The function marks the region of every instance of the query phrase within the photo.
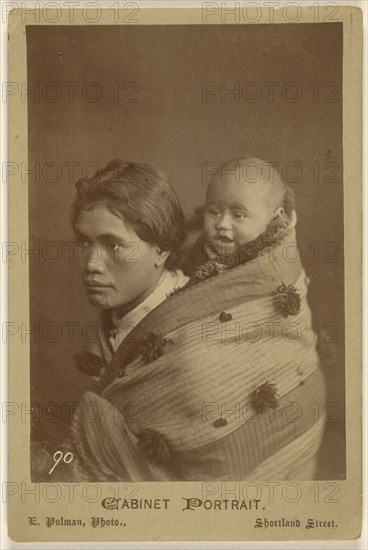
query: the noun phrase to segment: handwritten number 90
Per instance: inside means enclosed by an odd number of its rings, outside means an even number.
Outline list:
[[[69,464],[73,459],[74,458],[73,453],[69,452],[65,453],[65,454],[61,451],[56,451],[53,456],[54,464],[48,473],[50,476],[58,464],[62,461],[66,464]]]

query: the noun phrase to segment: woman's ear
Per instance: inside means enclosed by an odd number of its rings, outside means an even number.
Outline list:
[[[160,251],[160,249],[157,249],[157,253],[155,259],[155,267],[160,267],[164,265],[167,259],[171,252],[170,250],[168,251]]]
[[[280,207],[276,209],[273,214],[272,217],[273,220],[281,217],[285,214],[285,210],[284,207]]]

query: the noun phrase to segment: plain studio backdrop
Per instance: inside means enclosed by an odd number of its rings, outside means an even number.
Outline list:
[[[114,158],[151,161],[161,167],[170,177],[188,217],[204,200],[208,173],[217,163],[236,157],[255,156],[278,164],[296,193],[298,222],[297,233],[305,269],[311,279],[310,300],[315,327],[327,330],[325,349],[338,351],[327,363],[329,414],[325,440],[321,455],[321,478],[340,478],[345,476],[344,383],[344,314],[342,102],[342,24],[285,24],[281,25],[121,26],[31,26],[27,28],[28,76],[27,84],[29,152],[28,164],[29,208],[30,248],[38,251],[30,256],[30,278],[31,329],[37,333],[26,337],[31,341],[31,402],[49,408],[49,414],[42,413],[37,437],[59,444],[65,443],[67,432],[66,415],[89,385],[88,379],[75,369],[73,355],[84,350],[95,336],[94,323],[97,312],[88,303],[70,245],[73,239],[69,221],[75,181],[83,175],[93,176],[95,166],[103,166]],[[320,414],[317,409],[302,414]]]

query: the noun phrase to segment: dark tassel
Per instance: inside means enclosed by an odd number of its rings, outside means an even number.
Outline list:
[[[292,284],[287,286],[283,282],[277,289],[275,293],[274,301],[274,305],[277,312],[286,318],[290,315],[296,315],[299,313],[301,305],[301,300],[299,295],[296,290]]]
[[[152,332],[152,333],[147,334],[139,344],[143,358],[146,363],[150,363],[158,359],[164,354],[166,345],[172,343],[171,339],[164,338],[161,334],[156,334]]]
[[[223,427],[227,425],[228,423],[226,419],[224,418],[219,418],[215,420],[212,425],[217,428],[219,427]]]
[[[75,354],[75,363],[78,369],[89,376],[100,376],[102,370],[105,366],[104,362],[100,357],[93,353],[86,351]]]
[[[232,320],[232,315],[230,313],[222,312],[221,312],[219,316],[219,321],[222,323],[224,323],[228,321]]]
[[[171,461],[171,450],[170,446],[165,437],[160,433],[156,431],[149,429],[144,429],[137,436],[139,440],[137,446],[143,452],[160,463],[167,464]]]
[[[277,390],[275,384],[267,382],[260,386],[252,393],[251,397],[251,401],[256,407],[261,413],[271,407],[278,407],[279,403],[277,395]]]
[[[206,262],[196,270],[194,277],[197,281],[201,281],[218,274],[226,271],[227,267],[226,265],[222,263],[215,260]]]

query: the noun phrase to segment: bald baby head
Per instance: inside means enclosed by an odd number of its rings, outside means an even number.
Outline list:
[[[270,206],[276,208],[283,205],[285,190],[285,185],[278,171],[271,165],[265,161],[257,158],[241,158],[222,163],[212,178],[207,193],[207,197],[213,185],[229,185],[239,184],[239,187],[249,186],[249,190],[261,200],[268,202]]]
[[[222,164],[212,178],[208,187],[204,223],[204,229],[207,240],[220,242],[235,243],[244,244],[253,240],[263,233],[271,220],[283,215],[285,210],[285,198],[286,188],[279,173],[269,164],[257,158],[248,158],[246,159],[235,159]]]

